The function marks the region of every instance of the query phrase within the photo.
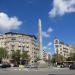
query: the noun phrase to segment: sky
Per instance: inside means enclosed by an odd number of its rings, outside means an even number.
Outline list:
[[[42,28],[43,44],[43,49],[47,50],[46,51],[51,53],[52,54],[54,53],[54,49],[53,44],[54,38],[57,37],[62,41],[64,41],[66,43],[74,45],[75,43],[75,0],[0,0],[0,32],[1,34],[7,32],[11,31],[14,32],[19,32],[21,33],[32,34],[30,35],[34,34],[37,38],[38,30],[38,19],[40,18],[42,22]]]

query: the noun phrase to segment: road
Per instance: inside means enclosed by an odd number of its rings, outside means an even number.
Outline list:
[[[57,68],[43,69],[34,70],[36,69],[29,70],[27,69],[21,69],[23,70],[19,69],[15,68],[16,69],[12,68],[10,69],[0,69],[0,75],[75,75],[75,70],[70,70],[67,68]]]

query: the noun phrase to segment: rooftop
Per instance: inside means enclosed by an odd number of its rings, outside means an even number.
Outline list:
[[[37,39],[35,35],[31,35],[22,33],[14,32],[9,32],[5,33],[5,35],[10,34],[22,35],[33,37],[36,39]]]

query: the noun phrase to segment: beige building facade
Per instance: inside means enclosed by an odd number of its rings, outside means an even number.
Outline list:
[[[70,45],[66,44],[58,39],[59,38],[55,38],[54,41],[54,45],[55,53],[58,54],[59,54],[65,57],[66,58],[70,57],[70,54],[72,50],[72,47]]]
[[[28,63],[33,64],[37,53],[36,52],[36,37],[33,35],[24,34],[20,33],[9,32],[7,33],[6,33],[2,35],[0,35],[0,47],[1,47],[5,48],[8,52],[8,53],[10,56],[11,58],[12,51],[17,50],[21,50],[21,54],[23,51],[28,51],[28,53],[30,56],[30,62]],[[36,53],[36,54],[35,55],[35,53]]]

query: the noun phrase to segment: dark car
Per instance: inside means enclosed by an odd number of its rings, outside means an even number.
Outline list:
[[[10,64],[6,64],[6,65],[9,69],[11,66]]]
[[[6,64],[2,64],[1,68],[7,68],[7,65]]]
[[[1,63],[0,68],[8,68],[12,66],[9,64],[2,64]]]
[[[70,69],[75,69],[75,63],[73,64],[71,64],[69,68]]]

